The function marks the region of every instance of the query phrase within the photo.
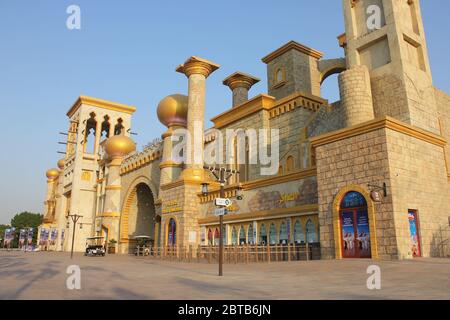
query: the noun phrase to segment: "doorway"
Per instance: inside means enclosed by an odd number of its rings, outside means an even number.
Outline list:
[[[421,257],[421,248],[419,236],[419,227],[418,214],[417,210],[410,210],[408,211],[408,215],[410,234],[410,246],[413,257]]]
[[[341,202],[339,215],[341,230],[341,238],[342,258],[371,258],[371,248],[369,223],[367,203],[363,195],[357,192],[348,192]]]

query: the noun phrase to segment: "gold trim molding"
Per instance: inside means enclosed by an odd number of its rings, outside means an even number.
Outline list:
[[[110,110],[122,112],[132,114],[136,111],[136,107],[105,100],[87,96],[80,96],[72,106],[67,113],[68,118],[72,117],[82,104],[98,107]]]
[[[421,140],[443,148],[447,143],[446,139],[440,136],[407,124],[386,115],[385,117],[373,120],[348,128],[346,128],[321,135],[310,139],[311,144],[314,148],[355,136],[371,132],[380,129],[387,128]]]
[[[317,59],[321,59],[323,57],[323,53],[314,49],[301,44],[295,41],[291,41],[286,44],[263,58],[262,59],[263,62],[267,64],[271,62],[271,61],[292,49],[294,49],[310,56]]]
[[[214,117],[210,120],[213,122],[216,129],[219,129],[228,125],[249,115],[253,114],[262,110],[270,110],[274,104],[276,99],[273,97],[265,94],[261,94],[244,103]]]

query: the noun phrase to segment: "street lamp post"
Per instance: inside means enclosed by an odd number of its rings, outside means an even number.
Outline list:
[[[225,189],[224,191],[226,181],[233,175],[236,174],[239,178],[239,171],[228,169],[222,167],[216,168],[218,167],[212,167],[204,166],[204,169],[209,170],[215,177],[220,184],[220,198],[225,198]],[[223,219],[223,215],[220,215],[219,218],[219,250],[219,276],[223,276]],[[204,183],[202,187],[202,192],[207,195],[208,192],[207,187],[208,184]],[[242,196],[239,194],[237,198],[240,200],[242,199]],[[237,188],[240,190],[240,187]]]
[[[74,244],[75,236],[76,224],[79,219],[84,217],[76,214],[74,215],[69,215],[73,223],[73,231],[72,238],[71,255],[71,259],[73,258],[73,254]]]

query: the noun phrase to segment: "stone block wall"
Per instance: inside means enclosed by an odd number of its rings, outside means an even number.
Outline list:
[[[367,184],[381,185],[385,182],[389,185],[389,167],[385,133],[382,129],[338,141],[316,148],[317,175],[318,183],[320,236],[323,258],[334,258],[335,236],[340,237],[340,235],[335,235],[333,229],[333,202],[337,193],[343,188],[349,185],[357,185],[368,191]],[[378,253],[380,258],[388,258],[396,256],[396,238],[393,220],[392,198],[388,196],[379,204],[375,204],[376,218],[376,235],[378,239]]]
[[[434,257],[439,255],[441,241],[450,239],[448,228],[450,213],[449,205],[450,191],[444,157],[443,148],[393,130],[386,130],[386,137],[387,147],[389,158],[389,167],[391,178],[391,192],[393,196],[394,220],[397,236],[397,241],[399,258],[412,258],[409,239],[410,232],[407,214],[409,210],[418,210],[422,255],[426,257]]]

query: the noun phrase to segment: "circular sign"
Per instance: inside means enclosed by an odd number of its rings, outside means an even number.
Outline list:
[[[382,199],[381,195],[379,191],[372,191],[371,193],[371,197],[374,202],[381,202],[382,200]]]

